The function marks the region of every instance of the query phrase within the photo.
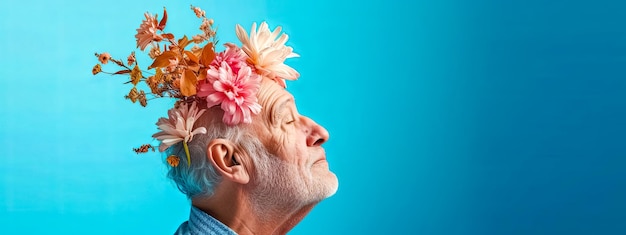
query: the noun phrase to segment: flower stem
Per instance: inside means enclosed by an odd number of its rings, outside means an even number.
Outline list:
[[[188,167],[190,167],[190,155],[188,146],[186,141],[183,141],[183,145],[187,158]]]

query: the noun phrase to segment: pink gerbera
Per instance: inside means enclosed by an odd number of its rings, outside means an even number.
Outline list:
[[[235,74],[237,74],[242,66],[245,65],[246,56],[239,47],[234,44],[230,43],[225,43],[226,50],[217,54],[215,58],[210,65],[216,68],[220,67],[222,62],[226,62]]]
[[[257,102],[256,94],[260,87],[261,77],[257,74],[252,72],[251,68],[244,63],[236,74],[226,61],[222,61],[219,67],[212,67],[207,72],[207,77],[206,81],[202,82],[199,87],[198,96],[206,98],[208,108],[219,104],[224,112],[223,121],[229,125],[235,125],[241,123],[252,123],[252,118],[251,114],[258,114],[262,108]]]
[[[143,20],[141,26],[136,30],[137,34],[135,35],[137,42],[137,47],[143,51],[151,42],[156,41],[160,41],[164,38],[159,34],[157,33],[158,27],[158,22],[155,16],[151,16],[147,11],[144,15],[146,19]]]

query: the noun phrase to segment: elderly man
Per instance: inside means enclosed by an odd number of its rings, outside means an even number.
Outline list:
[[[322,127],[309,118],[298,113],[293,96],[271,79],[263,79],[258,95],[262,110],[248,125],[228,126],[221,119],[223,111],[217,107],[210,108],[196,121],[196,126],[207,127],[207,134],[195,135],[193,140],[189,142],[191,165],[171,168],[169,175],[183,192],[191,199],[192,208],[189,220],[181,225],[175,234],[284,234],[294,227],[317,203],[335,193],[338,186],[338,181],[335,175],[330,171],[322,145],[329,137],[328,132]],[[178,147],[176,154],[184,156],[184,149]]]
[[[126,64],[113,58],[107,53],[96,54],[100,63],[92,68],[93,75],[103,72],[101,67],[111,60],[123,70],[105,73],[116,75],[130,75],[130,82],[133,86],[126,98],[146,106],[150,95],[155,98],[175,98],[175,105],[168,113],[168,117],[158,119],[157,126],[160,131],[153,135],[159,142],[159,151],[164,152],[169,166],[168,176],[191,201],[190,219],[179,227],[175,234],[286,234],[319,202],[335,193],[338,186],[337,177],[330,171],[322,144],[328,140],[328,132],[312,120],[298,113],[293,97],[286,89],[285,80],[297,80],[299,73],[284,63],[285,59],[298,56],[285,44],[288,38],[279,27],[270,32],[267,23],[253,24],[250,34],[237,24],[236,33],[242,44],[225,43],[225,51],[216,53],[214,44],[217,40],[212,18],[208,19],[200,8],[191,6],[192,10],[197,17],[202,19],[201,32],[190,39],[186,36],[176,40],[173,34],[164,32],[168,16],[164,8],[162,20],[157,20],[157,15],[146,14],[135,36],[138,48],[142,51],[151,46],[149,55],[153,60],[147,68],[149,77],[145,77],[136,60],[134,52],[129,55]],[[155,147],[148,143],[134,150],[142,154]],[[151,89],[147,93],[136,85],[142,82]]]

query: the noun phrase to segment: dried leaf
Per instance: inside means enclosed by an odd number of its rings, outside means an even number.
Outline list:
[[[200,68],[201,67],[197,64],[190,61],[188,61],[187,69],[193,71],[195,73],[196,71],[197,73]],[[189,63],[190,62],[192,63]]]
[[[173,40],[175,38],[173,34],[169,33],[165,33],[160,35],[163,37],[171,40]]]
[[[195,74],[191,70],[187,69],[185,69],[183,75],[182,73],[180,88],[181,94],[188,97],[196,94],[196,88],[197,78]]]
[[[132,81],[133,85],[137,85],[137,83],[141,80],[142,76],[143,78],[142,73],[139,67],[139,66],[135,65],[135,66],[131,72],[130,73],[131,83]]]
[[[199,63],[199,58],[196,56],[190,51],[185,50],[184,52],[187,57],[196,64]]]
[[[205,45],[202,51],[202,53],[200,57],[200,64],[204,65],[205,67],[209,67],[209,66],[214,59],[215,59],[216,55],[214,51],[213,43],[209,43]]]
[[[125,70],[121,70],[114,73],[112,74],[126,74],[131,72],[132,71],[127,69]]]
[[[165,51],[155,59],[153,63],[147,68],[149,69],[153,69],[151,68],[159,67],[161,68],[166,67],[170,64],[169,59],[171,59],[177,57],[177,56],[176,52],[172,51]]]
[[[147,101],[145,92],[142,90],[141,90],[138,98],[140,102],[141,106],[146,107],[147,105]]]
[[[198,81],[201,81],[206,79],[207,72],[208,68],[204,68],[200,70],[199,71]]]
[[[178,44],[179,48],[183,49],[193,41],[188,40],[187,36],[185,35],[184,34],[183,38],[182,38],[178,40]]]
[[[115,58],[110,58],[111,62],[112,61],[121,67],[125,67],[123,62],[122,62],[119,60],[113,59]]]
[[[157,28],[160,30],[163,30],[165,27],[167,20],[168,17],[167,14],[165,6],[164,9],[163,17],[160,22]]]

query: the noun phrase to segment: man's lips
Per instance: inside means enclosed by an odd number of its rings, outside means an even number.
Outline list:
[[[326,157],[324,155],[322,158],[318,159],[314,162],[314,164],[324,161],[326,161]]]
[[[322,151],[319,158],[315,160],[313,164],[315,164],[321,162],[326,161],[326,155],[324,150],[322,150]]]
[[[316,164],[320,162],[326,161],[326,154],[324,149],[323,148],[319,149],[322,151],[315,151],[315,155],[318,155],[318,159],[317,157],[313,162],[313,164]]]

